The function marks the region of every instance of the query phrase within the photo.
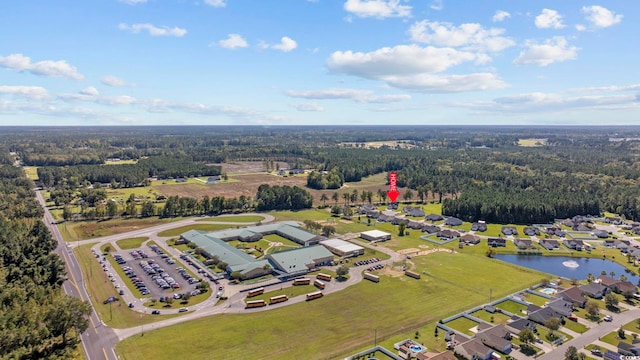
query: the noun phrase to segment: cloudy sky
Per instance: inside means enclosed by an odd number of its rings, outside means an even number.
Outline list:
[[[23,0],[3,2],[0,13],[0,125],[371,125],[382,124],[451,125],[456,124],[495,125],[640,125],[640,7],[637,0],[598,1],[426,0]]]

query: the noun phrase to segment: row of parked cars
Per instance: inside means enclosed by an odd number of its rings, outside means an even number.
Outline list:
[[[370,259],[362,260],[354,262],[354,265],[358,266],[371,264],[379,262],[381,260],[378,258],[372,258]]]
[[[142,280],[138,278],[136,273],[135,272],[130,266],[124,265],[122,267],[124,272],[126,276],[130,278],[130,279],[134,285],[142,295],[143,295],[151,294],[146,285]]]
[[[181,276],[186,280],[187,280],[189,284],[194,284],[200,282],[189,274],[184,268],[180,267],[176,268],[176,269]]]
[[[149,247],[155,252],[163,259],[167,262],[167,264],[171,265],[175,264],[175,261],[168,256],[163,250],[156,245],[155,244],[151,244]]]

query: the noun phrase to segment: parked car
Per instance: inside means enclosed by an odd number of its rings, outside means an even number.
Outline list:
[[[188,310],[188,308],[184,307],[182,308],[181,308],[177,311],[180,312],[187,312]]]
[[[110,304],[108,303],[119,301],[119,299],[115,297],[111,296],[112,297],[108,297],[105,301],[104,299],[103,304]]]
[[[133,308],[134,306],[134,302],[133,304],[132,302],[128,304],[129,309],[130,308]]]
[[[151,313],[151,314],[156,315],[160,314],[160,311],[158,310],[153,310]]]
[[[607,315],[602,319],[607,322],[611,322],[613,320],[612,316],[608,315]]]

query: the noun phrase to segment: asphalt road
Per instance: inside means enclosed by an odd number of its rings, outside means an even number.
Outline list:
[[[63,283],[62,287],[66,294],[70,295],[90,303],[91,304],[89,296],[83,284],[84,280],[81,269],[70,247],[65,242],[56,225],[52,224],[54,219],[45,205],[44,199],[39,191],[36,191],[37,199],[43,208],[45,213],[43,220],[58,244],[54,252],[58,254],[65,263],[67,272],[67,280]],[[92,305],[89,321],[89,326],[87,330],[81,334],[81,342],[87,359],[92,360],[104,359],[109,360],[118,360],[113,347],[119,341],[116,333],[110,328],[103,324]]]

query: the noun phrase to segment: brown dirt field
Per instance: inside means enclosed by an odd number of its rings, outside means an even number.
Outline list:
[[[150,219],[119,219],[107,221],[91,221],[74,223],[68,226],[69,233],[75,234],[75,238],[86,239],[123,233],[158,225],[174,221],[170,219],[148,218]]]
[[[154,185],[154,189],[167,196],[176,196],[201,198],[205,195],[211,197],[215,196],[236,197],[242,195],[254,197],[259,186],[266,183],[272,186],[277,185],[282,186],[286,185],[299,187],[310,192],[314,199],[314,206],[322,205],[320,198],[323,193],[329,198],[325,205],[331,205],[335,203],[330,199],[334,192],[340,193],[353,191],[347,183],[342,189],[334,190],[315,190],[306,187],[306,177],[290,176],[286,177],[263,173],[252,173],[242,174],[238,173],[230,177],[236,182],[210,184],[188,184]],[[377,190],[380,188],[387,189],[382,182],[380,185],[371,185],[363,187],[358,187],[360,192],[365,189],[374,193],[373,201],[378,202]],[[339,204],[344,204],[342,197],[340,197]],[[358,198],[358,204],[362,201]]]

